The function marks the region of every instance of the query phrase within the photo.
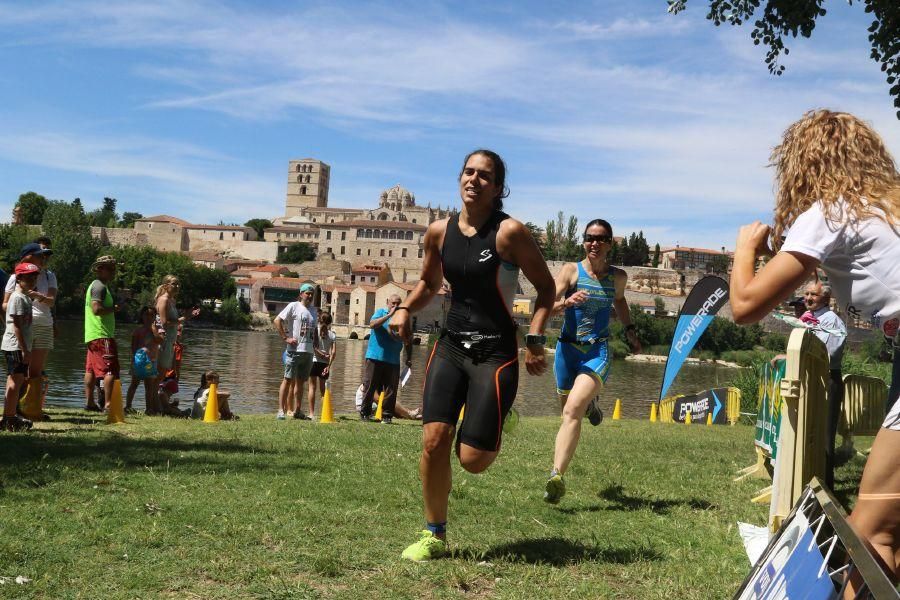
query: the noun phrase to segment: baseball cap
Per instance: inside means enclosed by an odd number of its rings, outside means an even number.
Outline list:
[[[18,263],[15,268],[14,271],[17,276],[22,275],[36,274],[40,272],[40,267],[32,263],[26,263]]]
[[[306,292],[313,292],[315,291],[315,287],[311,284],[309,283],[305,283],[300,287],[300,291],[301,293]]]
[[[24,245],[20,252],[19,258],[20,260],[28,256],[37,255],[43,255],[48,256],[52,254],[52,250],[42,248],[40,244],[32,242]]]

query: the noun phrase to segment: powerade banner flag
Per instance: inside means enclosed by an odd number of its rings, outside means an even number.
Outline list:
[[[715,315],[728,301],[728,283],[722,278],[715,276],[706,276],[698,281],[686,299],[679,314],[674,336],[667,360],[663,383],[659,398],[663,398],[670,387],[681,367],[702,334],[712,321]]]

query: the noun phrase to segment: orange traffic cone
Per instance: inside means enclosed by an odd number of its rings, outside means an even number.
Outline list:
[[[217,393],[217,384],[211,383],[209,386],[209,391],[204,415],[203,422],[207,423],[218,422],[220,418],[219,411]]]
[[[19,411],[27,418],[33,420],[40,420],[42,415],[41,404],[41,378],[36,377],[27,380],[27,387],[23,387],[19,402]]]
[[[379,398],[376,411],[374,416],[374,420],[378,421],[382,420],[383,416],[383,411],[384,391],[382,391],[379,396]]]
[[[107,404],[107,424],[125,424],[123,403],[122,401],[121,380],[115,379],[113,384],[111,393],[109,394]]]
[[[334,418],[330,388],[330,384],[326,382],[326,386],[322,401],[322,406],[320,412],[320,423],[335,423]]]

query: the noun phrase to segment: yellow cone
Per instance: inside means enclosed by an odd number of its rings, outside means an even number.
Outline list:
[[[211,384],[209,386],[209,391],[203,421],[207,423],[218,422],[220,418],[219,412],[217,392],[217,384]]]
[[[691,414],[689,410],[685,415],[684,424],[689,426],[692,422]]]
[[[322,401],[322,406],[320,412],[320,423],[334,423],[333,409],[330,388],[330,384],[326,382],[326,386]]]
[[[465,408],[465,403],[461,408],[458,419],[459,421],[463,420],[464,416]]]
[[[650,405],[650,422],[652,423],[656,423],[656,402],[651,402]]]
[[[613,411],[612,420],[621,420],[621,399],[616,399]]]
[[[713,423],[712,418],[712,414],[708,412],[707,417],[706,424],[707,426],[711,426]]]
[[[124,412],[122,398],[121,381],[115,378],[112,388],[112,393],[108,395],[107,408],[107,424],[121,424],[125,423]]]
[[[41,378],[36,378],[38,377],[27,380],[27,386],[22,389],[19,402],[19,410],[25,417],[32,420],[36,420],[40,419],[42,415],[41,406]]]
[[[383,411],[384,391],[382,391],[379,396],[376,412],[374,416],[374,420],[378,421],[382,420],[383,416]]]

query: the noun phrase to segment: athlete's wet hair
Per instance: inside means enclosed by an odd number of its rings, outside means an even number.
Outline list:
[[[601,226],[605,228],[610,236],[613,236],[613,231],[612,227],[609,222],[603,219],[598,218],[591,221],[586,225],[584,230],[584,234],[587,234],[588,229],[594,226]]]
[[[510,192],[505,182],[506,176],[506,165],[502,158],[496,153],[487,149],[478,149],[469,153],[464,159],[458,179],[461,179],[467,163],[470,158],[475,155],[481,155],[487,157],[492,161],[494,172],[494,183],[499,189],[498,195],[494,199],[494,208],[501,211],[503,207],[503,198],[507,198]]]

